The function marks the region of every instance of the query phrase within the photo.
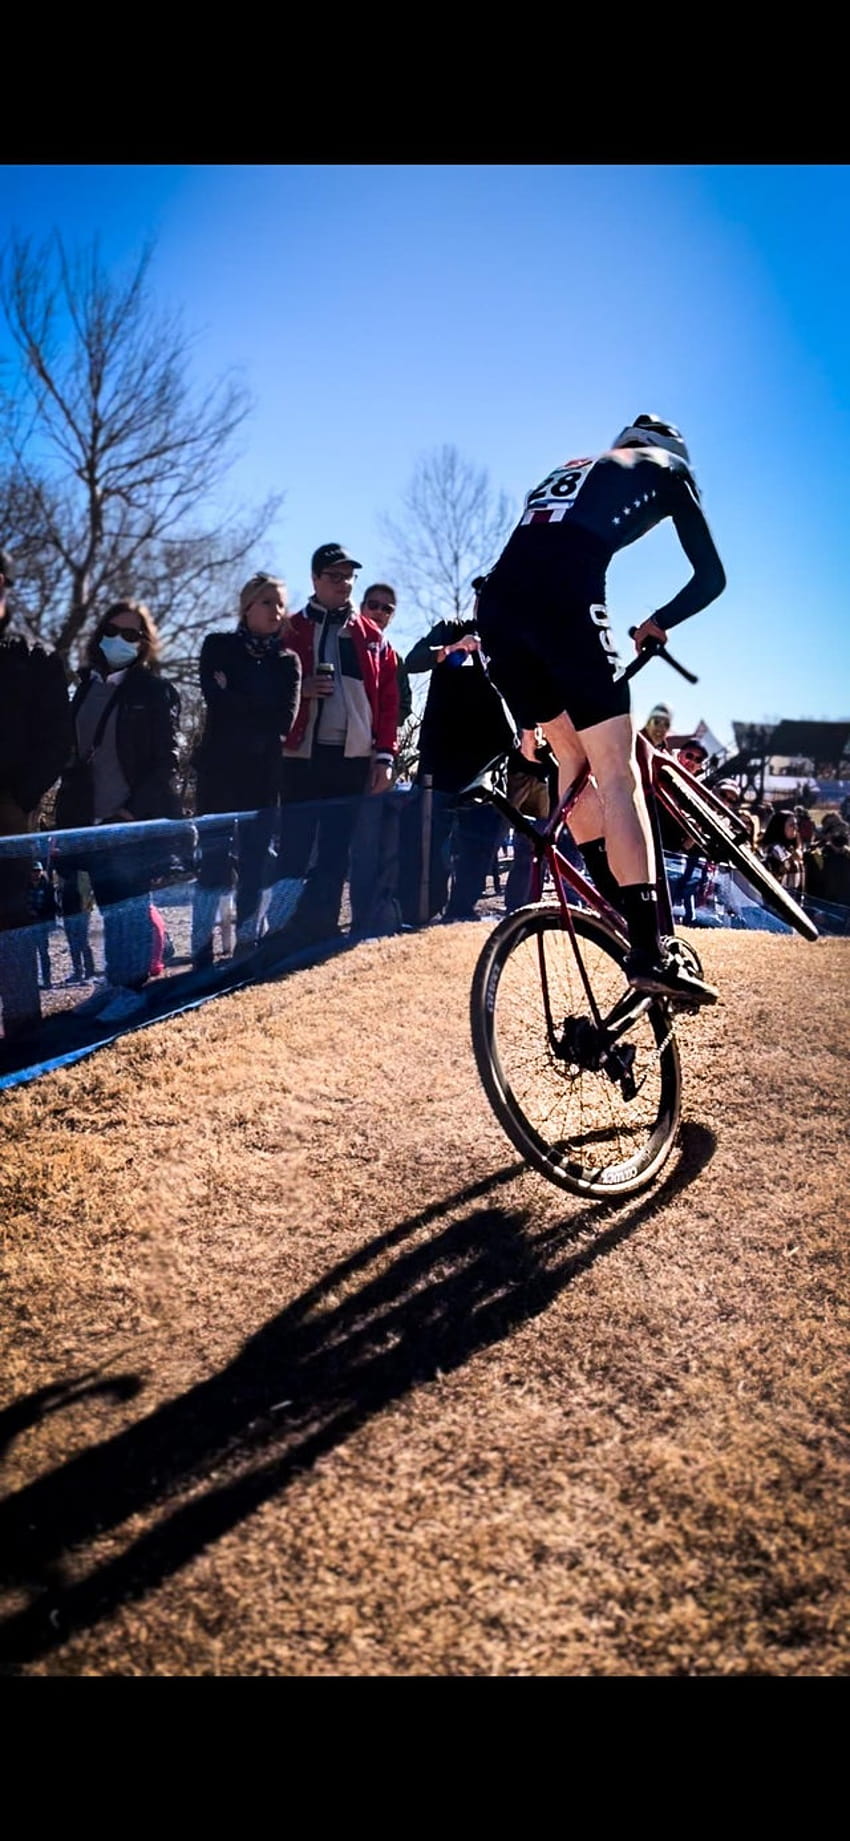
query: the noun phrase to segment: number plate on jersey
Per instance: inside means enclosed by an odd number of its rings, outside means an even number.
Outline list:
[[[521,523],[525,525],[540,522],[560,521],[571,508],[587,474],[595,463],[595,457],[571,461],[551,473],[527,496]]]

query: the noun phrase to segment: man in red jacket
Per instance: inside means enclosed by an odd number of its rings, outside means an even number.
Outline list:
[[[339,932],[339,915],[353,829],[362,795],[383,794],[391,785],[398,742],[399,688],[394,656],[376,623],[356,610],[352,601],[353,579],[362,565],[339,543],[325,543],[314,552],[311,568],[314,590],[305,608],[293,614],[285,644],[299,656],[302,668],[302,703],[284,745],[282,772],[282,816],[278,875],[285,880],[308,878],[296,913],[286,930],[288,943],[302,945],[333,938]],[[307,876],[315,844],[315,861]]]

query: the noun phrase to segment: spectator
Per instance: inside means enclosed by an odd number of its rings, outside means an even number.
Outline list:
[[[350,862],[351,929],[353,934],[364,936],[396,931],[402,920],[397,898],[400,815],[398,802],[392,799],[378,802],[365,797],[360,804],[351,843]],[[396,611],[396,592],[390,584],[378,582],[366,588],[360,603],[360,614],[378,625],[384,634]],[[400,729],[412,713],[412,688],[403,660],[391,647],[397,672],[399,692],[398,725]]]
[[[251,952],[258,941],[261,897],[272,876],[274,836],[279,823],[283,744],[297,715],[301,691],[301,661],[287,645],[289,626],[286,585],[282,579],[261,571],[250,578],[240,591],[238,623],[233,631],[210,633],[203,641],[200,656],[200,682],[206,708],[205,731],[196,753],[197,787],[196,816],[238,812],[257,815],[240,818],[237,826],[200,827],[197,878],[193,900],[192,957],[196,970],[213,964],[213,936],[220,905],[236,874],[236,933],[234,958]]]
[[[55,783],[72,750],[72,730],[67,683],[60,655],[9,631],[8,591],[15,581],[15,565],[8,551],[0,548],[0,837],[23,836],[35,830],[39,803]],[[30,922],[31,852],[7,855],[0,851],[0,990],[4,1036],[8,1042],[31,1035],[41,1022],[36,941]]]
[[[850,831],[837,813],[827,813],[822,822],[819,835],[814,842],[804,853],[805,893],[816,899],[850,908]]]
[[[52,975],[50,955],[50,934],[57,921],[57,901],[53,878],[40,860],[34,860],[30,867],[30,910],[35,932],[37,952],[41,968],[41,980],[43,988],[52,989]]]
[[[234,950],[236,941],[236,905],[235,888],[229,888],[222,895],[217,908],[216,923],[218,927],[222,952],[225,957],[231,956]]]
[[[747,828],[749,835],[749,843],[754,850],[759,850],[762,830],[762,825],[757,808],[757,801],[755,797],[747,798],[745,793],[742,789],[737,807],[737,813]]]
[[[360,605],[361,615],[372,620],[386,635],[386,630],[397,609],[395,590],[387,583],[374,583],[365,590]],[[400,728],[412,713],[412,689],[404,662],[395,651],[399,686],[399,702],[398,723]]]
[[[339,543],[325,543],[314,552],[311,564],[313,591],[306,607],[293,614],[289,642],[302,661],[302,703],[283,750],[283,806],[278,874],[286,880],[307,878],[298,911],[281,932],[279,946],[288,951],[333,938],[339,933],[342,895],[348,869],[350,846],[361,797],[383,795],[391,785],[397,751],[399,694],[395,655],[378,626],[352,605],[353,578],[362,565]],[[268,916],[269,931],[278,931],[273,902]]]
[[[685,924],[696,924],[696,911],[704,897],[710,867],[699,847],[693,843],[690,835],[667,810],[659,800],[655,800],[663,851],[673,855],[683,855],[685,859],[681,876],[671,882],[672,901],[681,903]],[[674,757],[691,776],[699,780],[705,768],[709,753],[695,736],[681,743]]]
[[[57,867],[57,879],[62,920],[72,964],[72,971],[65,983],[80,984],[93,980],[95,976],[95,964],[90,941],[90,924],[93,899],[90,878],[85,870],[74,866],[71,861],[60,859],[61,870]]]
[[[174,956],[174,948],[163,916],[157,906],[151,901],[150,908],[151,944],[150,975],[152,979],[163,975],[166,963]]]
[[[473,919],[494,853],[508,828],[504,817],[489,803],[457,804],[456,794],[495,758],[511,756],[517,745],[516,728],[503,700],[487,674],[473,618],[440,620],[409,652],[404,664],[411,675],[428,670],[431,675],[420,731],[419,783],[429,775],[432,785],[428,918],[443,910],[444,920]],[[416,822],[421,823],[421,808],[413,807],[408,814],[409,834],[402,848],[403,888],[402,907],[405,919],[414,923],[419,917]]]
[[[681,743],[676,753],[676,758],[679,762],[694,778],[699,779],[703,773],[708,756],[708,752],[701,742],[694,736]]]
[[[76,755],[62,778],[56,805],[59,827],[108,826],[182,816],[177,787],[179,698],[176,688],[159,674],[159,635],[148,607],[141,601],[121,597],[98,619],[87,650],[87,661],[72,702]],[[150,976],[152,945],[150,910],[151,883],[163,846],[129,837],[87,852],[86,866],[103,920],[107,984],[77,1012],[99,1012],[105,1021],[122,1021],[143,1007],[142,991]]]
[[[846,824],[831,825],[821,843],[822,870],[819,894],[822,900],[850,908],[850,829]]]
[[[804,867],[803,854],[799,840],[795,813],[791,809],[779,808],[772,816],[765,830],[761,843],[761,852],[767,867],[777,880],[793,895],[801,895],[804,885]]]
[[[539,727],[533,731],[523,730],[520,737],[520,749],[512,754],[507,783],[507,795],[512,804],[522,813],[542,824],[549,818],[557,799],[557,764],[551,748]],[[513,856],[505,887],[505,911],[510,912],[531,900],[534,856],[532,842],[516,829],[513,836]]]
[[[652,707],[640,733],[647,738],[654,747],[665,748],[667,743],[667,737],[671,729],[673,712],[666,703],[661,702]]]
[[[759,837],[760,827],[754,812],[743,804],[742,792],[738,783],[731,779],[721,779],[713,788],[714,792],[738,815],[746,827],[749,834],[749,842],[754,848]]]
[[[666,851],[675,854],[691,851],[691,837],[662,804],[660,800],[656,800],[662,847]],[[696,738],[690,738],[682,743],[673,756],[693,778],[700,779],[708,756],[707,751]]]

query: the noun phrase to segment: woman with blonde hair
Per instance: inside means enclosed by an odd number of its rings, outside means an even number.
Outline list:
[[[244,584],[239,597],[239,615],[235,630],[211,633],[203,641],[199,660],[200,684],[206,708],[204,733],[195,758],[197,777],[197,817],[218,813],[245,813],[235,824],[200,828],[199,864],[193,911],[192,958],[197,970],[213,963],[213,933],[220,901],[230,887],[233,857],[237,864],[235,957],[251,951],[257,941],[262,896],[273,859],[272,848],[280,801],[282,747],[300,704],[301,668],[297,655],[286,646],[289,627],[286,583],[279,577],[259,571]]]

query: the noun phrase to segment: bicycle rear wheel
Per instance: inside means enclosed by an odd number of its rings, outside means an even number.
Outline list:
[[[790,893],[779,884],[748,842],[740,841],[741,821],[731,812],[727,821],[677,775],[675,763],[658,757],[655,769],[661,782],[666,783],[694,839],[713,862],[734,867],[761,897],[766,907],[811,942],[820,938],[817,927]]]
[[[568,927],[559,908],[544,905],[521,908],[510,914],[488,935],[474,972],[470,1004],[472,1041],[479,1075],[497,1119],[523,1157],[552,1182],[579,1195],[611,1199],[631,1195],[652,1183],[671,1153],[678,1130],[681,1102],[681,1067],[667,1001],[630,994],[624,970],[626,947],[593,916],[572,909],[572,920],[589,983],[604,1019],[621,1003],[628,1019],[621,1033],[611,1032],[611,1048],[595,1027]]]

